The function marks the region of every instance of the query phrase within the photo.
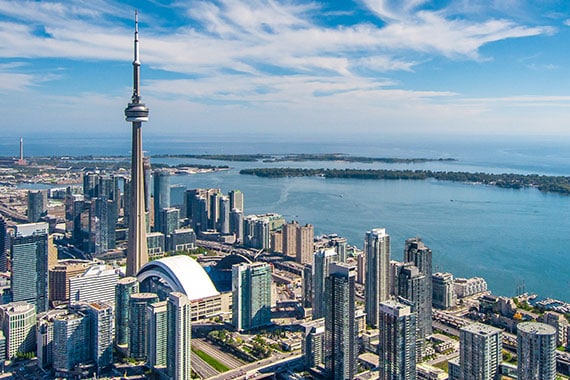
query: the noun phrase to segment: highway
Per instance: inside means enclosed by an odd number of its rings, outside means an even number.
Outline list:
[[[192,339],[192,347],[195,349],[200,350],[204,352],[221,363],[232,369],[241,367],[245,363],[231,355],[227,353],[222,351],[216,347],[210,344],[203,339]]]
[[[257,362],[244,365],[243,366],[211,378],[209,380],[217,380],[238,379],[242,380],[256,378],[261,375],[273,371],[277,372],[286,371],[297,366],[302,358],[302,354],[278,354],[266,359],[261,360]],[[259,372],[263,369],[263,373]]]
[[[191,358],[191,366],[194,371],[202,378],[208,378],[213,377],[219,374],[219,372],[213,368],[202,359],[196,354],[192,351]]]

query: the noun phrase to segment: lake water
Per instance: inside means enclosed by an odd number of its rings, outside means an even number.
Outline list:
[[[554,141],[511,141],[459,140],[409,141],[405,139],[384,141],[318,143],[314,142],[299,143],[200,142],[154,138],[145,140],[145,148],[150,154],[169,153],[207,154],[216,153],[326,153],[339,152],[365,156],[400,157],[457,158],[457,162],[434,162],[419,164],[370,164],[323,162],[240,163],[182,159],[155,159],[151,161],[169,163],[230,164],[230,171],[173,177],[171,183],[193,187],[220,187],[224,193],[236,188],[245,193],[245,213],[276,212],[303,223],[314,224],[316,234],[337,233],[361,249],[366,230],[384,226],[392,237],[392,259],[401,260],[405,238],[420,236],[433,252],[434,270],[448,271],[459,277],[484,276],[494,294],[513,296],[518,285],[524,284],[528,292],[570,301],[570,197],[553,194],[545,194],[533,189],[514,190],[478,185],[436,181],[399,181],[309,178],[261,178],[239,174],[239,169],[246,167],[311,167],[419,169],[504,173],[508,172],[570,175],[570,143]],[[29,155],[128,154],[130,142],[126,139],[105,143],[105,139],[79,143],[59,140],[50,141],[30,140],[26,146]],[[17,155],[6,151],[14,148],[5,142],[0,145],[0,155]]]

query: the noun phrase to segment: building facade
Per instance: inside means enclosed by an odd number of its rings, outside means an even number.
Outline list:
[[[517,353],[518,363],[517,367],[519,380],[554,380],[556,377],[556,329],[549,325],[536,322],[525,322],[517,324]]]
[[[500,370],[499,366],[502,361],[502,330],[480,323],[474,323],[460,329],[460,370],[463,380],[489,380],[500,379]]]
[[[268,326],[271,322],[271,284],[272,282],[270,265],[265,263],[255,263],[249,264],[241,263],[232,266],[232,294],[233,298],[232,315],[232,322],[236,329],[240,330],[247,330],[263,326]]]
[[[326,279],[325,290],[326,303],[325,328],[325,341],[324,356],[325,367],[331,379],[352,379],[357,371],[358,341],[358,329],[355,316],[355,290],[356,268],[345,263],[335,263],[330,263],[329,275]]]
[[[365,263],[365,308],[367,324],[374,328],[379,327],[379,304],[389,298],[389,273],[390,251],[390,237],[384,228],[378,228],[367,232],[365,236],[364,247],[364,251],[366,256]]]
[[[393,300],[387,300],[380,303],[379,322],[379,326],[380,336],[378,348],[379,364],[379,378],[382,380],[416,380],[416,316],[411,307]]]

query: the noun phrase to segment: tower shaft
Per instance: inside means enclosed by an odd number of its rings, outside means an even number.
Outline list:
[[[129,227],[127,257],[127,276],[135,276],[140,268],[148,262],[148,251],[146,237],[146,224],[144,186],[144,174],[142,154],[142,122],[133,122],[132,135],[131,186],[130,185],[131,195],[130,199],[131,203],[131,214],[129,218]]]

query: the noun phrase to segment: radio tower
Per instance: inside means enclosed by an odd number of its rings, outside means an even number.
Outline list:
[[[148,121],[149,109],[141,100],[139,93],[140,81],[139,43],[138,36],[138,14],[135,10],[134,56],[133,67],[133,94],[130,102],[125,110],[126,122],[132,122],[132,150],[130,198],[130,214],[128,228],[127,266],[126,273],[127,276],[135,276],[142,266],[148,262],[148,253],[146,237],[146,227],[143,162],[142,149],[142,122]]]

